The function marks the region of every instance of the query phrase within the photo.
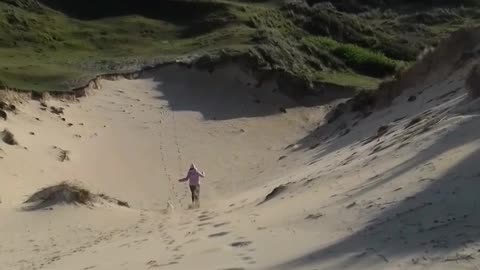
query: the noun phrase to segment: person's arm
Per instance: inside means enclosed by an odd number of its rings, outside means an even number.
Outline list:
[[[199,175],[200,176],[203,178],[205,177],[205,172],[201,171],[203,172],[198,171],[197,172]]]
[[[190,172],[188,172],[187,176],[184,178],[179,179],[179,182],[184,182],[188,181],[188,180],[190,177]]]

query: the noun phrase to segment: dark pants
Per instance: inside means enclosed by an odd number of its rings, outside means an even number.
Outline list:
[[[191,191],[192,203],[199,203],[200,186],[199,185],[197,186],[191,185],[190,188]]]

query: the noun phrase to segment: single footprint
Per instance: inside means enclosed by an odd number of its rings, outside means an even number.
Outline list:
[[[178,264],[178,262],[177,261],[173,261],[165,264],[158,265],[159,267],[164,266],[166,266]]]
[[[222,223],[215,224],[212,226],[216,228],[220,227],[230,224],[229,222],[224,222]]]
[[[184,256],[185,255],[176,255],[178,256],[174,256],[173,259],[177,261],[182,259]]]
[[[221,237],[226,235],[230,233],[228,232],[221,232],[217,233],[211,234],[208,236],[210,238]]]
[[[153,260],[150,261],[146,263],[146,264],[150,266],[156,265],[157,263],[157,261]]]
[[[238,242],[234,242],[230,244],[230,246],[235,247],[245,247],[250,245],[251,244],[253,243],[250,241],[240,241]]]
[[[189,221],[185,221],[187,222],[183,222],[178,224],[180,226],[184,226],[189,225],[192,223]]]
[[[197,242],[201,239],[195,238],[197,239],[192,239],[184,243],[186,244],[195,243],[193,242]]]

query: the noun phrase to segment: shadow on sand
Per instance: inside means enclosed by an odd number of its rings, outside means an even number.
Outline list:
[[[173,111],[192,111],[201,113],[205,120],[225,120],[241,118],[259,117],[286,113],[287,109],[304,106],[318,106],[325,104],[337,97],[306,97],[310,102],[306,105],[301,101],[293,99],[279,92],[274,83],[266,83],[260,87],[255,86],[256,82],[232,65],[226,65],[218,68],[211,73],[181,66],[171,65],[158,70],[145,72],[142,77],[146,79],[152,79],[157,82],[158,98],[167,101]]]
[[[474,252],[479,249],[476,243],[480,238],[480,213],[477,209],[480,205],[480,197],[477,192],[480,188],[480,168],[478,164],[480,157],[480,150],[476,149],[437,179],[426,179],[430,182],[425,189],[391,207],[386,209],[362,229],[345,238],[331,245],[285,262],[271,269],[294,269],[324,263],[335,259],[339,268],[353,267],[360,264],[373,266],[374,261],[385,264],[389,262],[389,258],[415,256],[411,258],[412,263],[418,263],[418,258],[427,258],[432,254],[440,255],[455,250],[459,252],[463,249],[470,250],[474,248]],[[393,181],[403,174],[416,169],[421,165],[426,164],[440,155],[469,143],[480,144],[480,133],[478,129],[480,122],[479,117],[472,117],[459,127],[443,136],[437,142],[421,152],[415,157],[391,169],[353,193],[351,198],[365,194],[386,183]],[[337,258],[343,258],[340,263]],[[442,257],[441,262],[446,260]]]

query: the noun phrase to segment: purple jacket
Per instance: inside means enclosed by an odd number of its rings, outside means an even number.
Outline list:
[[[203,172],[198,171],[196,168],[190,168],[186,177],[182,179],[179,180],[182,182],[187,181],[188,179],[190,187],[191,186],[199,186],[200,184],[200,177],[205,177],[205,173]]]

